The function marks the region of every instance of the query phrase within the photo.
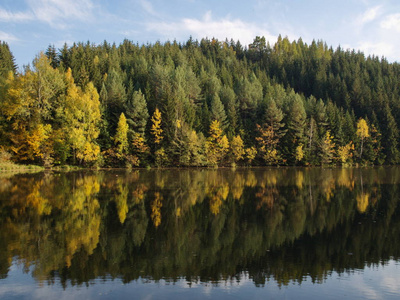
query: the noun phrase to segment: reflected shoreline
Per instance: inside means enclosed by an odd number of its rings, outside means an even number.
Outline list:
[[[279,286],[286,286],[295,282],[301,284],[307,277],[314,283],[322,283],[333,271],[341,274],[349,271],[386,263],[400,258],[400,246],[397,242],[400,231],[399,205],[400,167],[345,168],[281,168],[211,169],[113,170],[35,173],[0,177],[0,278],[6,278],[15,257],[36,280],[51,283],[59,280],[62,285],[81,285],[97,278],[120,278],[125,284],[144,276],[153,280],[167,279],[173,281],[184,278],[189,282],[223,282],[227,277],[240,281],[240,274],[246,273],[256,286],[263,286],[272,279]]]

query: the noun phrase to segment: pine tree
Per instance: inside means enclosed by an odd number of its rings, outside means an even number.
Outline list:
[[[0,85],[1,87],[3,77],[5,79],[10,71],[15,74],[17,68],[14,57],[9,48],[8,44],[5,42],[0,42]]]
[[[229,125],[225,111],[224,107],[217,93],[212,96],[211,103],[211,107],[210,111],[211,115],[211,120],[217,120],[220,124],[222,130],[225,130]]]
[[[45,54],[48,58],[50,60],[50,64],[53,68],[57,68],[58,67],[60,63],[57,51],[54,45],[49,45],[45,53]]]
[[[282,121],[283,121],[284,116],[282,110],[278,108],[274,99],[270,99],[267,103],[267,105],[265,113],[264,122],[267,126],[271,126],[274,131],[275,135],[278,139],[278,142],[285,135],[287,130],[283,129],[285,125]]]
[[[254,73],[250,75],[250,79],[242,77],[238,83],[237,93],[239,108],[242,119],[246,123],[245,126],[249,129],[252,124],[253,124],[256,111],[256,109],[259,103],[263,98],[262,87],[260,83]]]
[[[306,114],[302,98],[296,94],[292,91],[289,95],[289,99],[287,115],[287,126],[288,130],[285,136],[284,147],[284,155],[290,164],[295,163],[296,151],[296,147],[300,145],[304,145],[306,141],[305,134]]]
[[[127,121],[130,127],[130,129],[142,135],[144,135],[149,115],[147,107],[147,103],[145,98],[140,89],[139,91],[134,91],[132,95],[128,99],[125,106]]]
[[[220,91],[219,95],[220,99],[223,104],[224,105],[227,118],[227,122],[229,125],[227,129],[227,131],[230,135],[234,135],[237,132],[238,128],[238,117],[235,97],[236,99],[235,91],[234,93],[233,89],[227,86],[223,86]]]
[[[397,128],[396,122],[392,114],[388,105],[386,105],[384,109],[384,119],[383,121],[386,129],[383,133],[383,143],[384,153],[386,157],[386,162],[390,164],[396,164],[399,162],[400,154],[398,147],[399,133],[398,126]]]
[[[121,74],[114,70],[111,70],[110,74],[106,77],[105,86],[107,93],[103,93],[102,97],[107,96],[103,100],[105,111],[106,120],[109,127],[108,129],[111,135],[115,133],[115,132],[120,114],[124,111],[124,105],[125,107],[127,97]]]

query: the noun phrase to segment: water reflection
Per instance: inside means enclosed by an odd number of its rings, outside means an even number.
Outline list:
[[[8,176],[3,175],[0,180],[0,278],[7,278],[14,257],[40,282],[60,282],[63,286],[87,283],[98,278],[120,278],[124,282],[145,278],[175,282],[185,278],[188,283],[206,282],[212,284],[242,280],[244,275],[258,286],[263,286],[269,280],[274,280],[280,287],[295,282],[302,283],[307,276],[314,282],[321,283],[334,271],[339,274],[368,266],[384,264],[390,259],[398,259],[400,255],[399,235],[400,231],[399,198],[400,168],[353,169],[296,169],[176,170],[128,172],[93,172],[49,173]]]

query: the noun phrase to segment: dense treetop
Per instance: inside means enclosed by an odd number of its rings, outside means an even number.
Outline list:
[[[385,58],[365,57],[363,53],[339,48],[334,50],[321,41],[314,41],[309,45],[300,40],[293,41],[280,37],[272,47],[263,37],[256,37],[253,43],[245,47],[233,40],[219,41],[215,39],[189,40],[183,44],[172,42],[139,45],[127,40],[118,45],[105,42],[99,45],[80,43],[58,49],[52,46],[35,58],[32,65],[24,68],[24,72],[17,72],[13,57],[7,44],[0,44],[0,143],[2,150],[10,153],[17,162],[27,161],[45,165],[68,164],[115,166],[164,166],[265,165],[305,165],[398,164],[400,157],[398,149],[400,110],[400,66],[396,63],[388,63]]]

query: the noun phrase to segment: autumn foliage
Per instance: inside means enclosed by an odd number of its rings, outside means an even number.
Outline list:
[[[257,37],[247,49],[234,42],[203,39],[199,41],[190,40],[187,44],[169,43],[140,46],[126,40],[120,46],[107,44],[96,45],[79,43],[56,50],[50,47],[46,54],[40,53],[29,66],[18,72],[8,46],[4,43],[0,45],[3,55],[0,62],[0,148],[11,154],[13,162],[48,166],[69,164],[87,166],[124,167],[189,167],[208,166],[349,165],[396,164],[400,161],[398,121],[400,117],[398,79],[392,75],[398,73],[397,66],[343,51],[330,49],[320,42],[314,42],[310,45],[280,37],[273,47],[265,44],[265,39]]]

